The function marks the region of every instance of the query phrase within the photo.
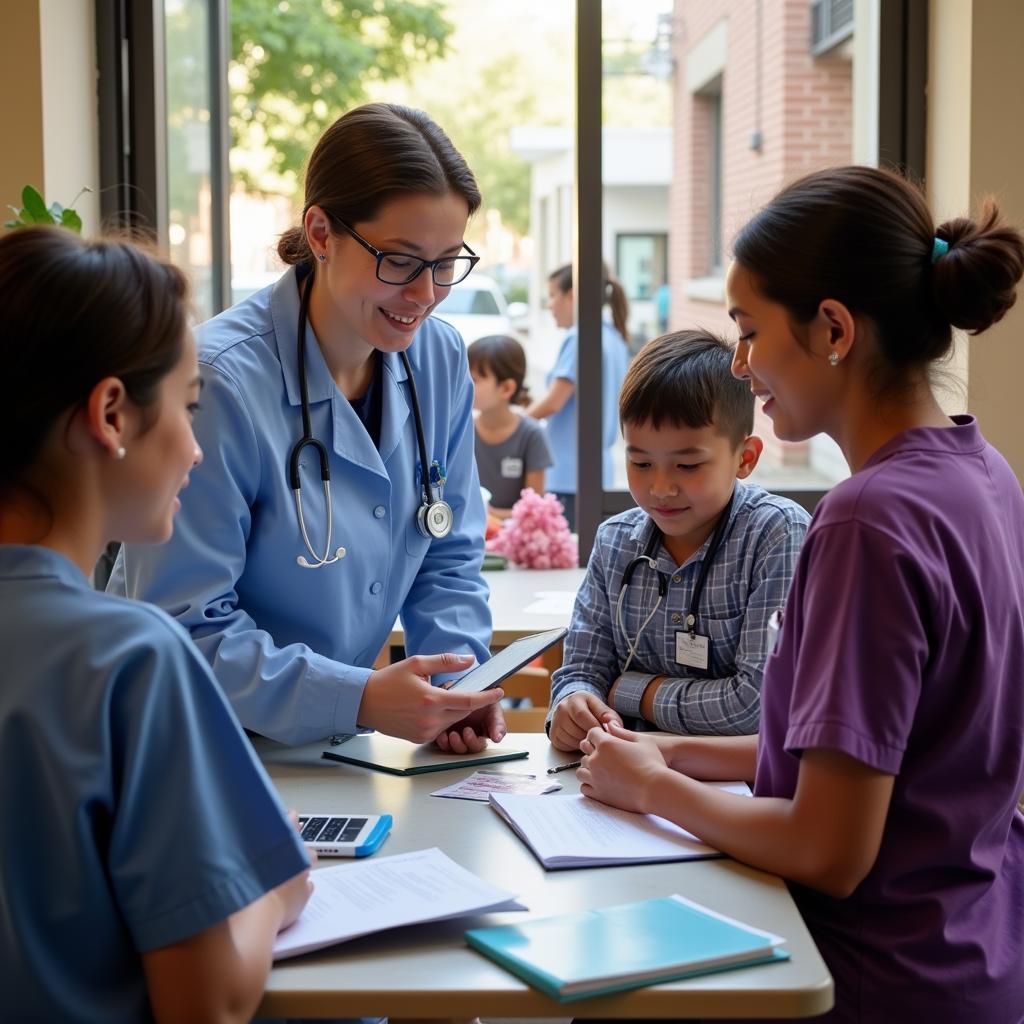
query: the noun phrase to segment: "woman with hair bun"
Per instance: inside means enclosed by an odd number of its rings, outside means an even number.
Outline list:
[[[0,650],[5,664],[0,706],[0,951],[3,1016],[6,1021],[249,1021],[263,993],[276,932],[295,921],[310,895],[307,854],[204,659],[174,622],[157,608],[95,592],[88,577],[104,545],[117,536],[138,543],[163,543],[171,535],[179,494],[201,457],[190,423],[201,391],[184,274],[126,241],[83,241],[63,228],[30,227],[0,237],[0,348],[8,384],[0,410],[0,608]]]
[[[1019,1024],[1024,1015],[1024,820],[1017,804],[1024,787],[1024,498],[1014,473],[969,415],[946,417],[933,393],[929,371],[951,352],[954,326],[978,335],[1012,307],[1024,266],[1024,241],[988,201],[979,219],[959,218],[935,226],[921,191],[894,173],[864,166],[813,173],[785,189],[739,232],[727,281],[730,314],[740,330],[733,372],[750,383],[781,439],[802,440],[824,431],[840,445],[853,474],[821,500],[803,546],[775,650],[764,671],[760,737],[732,739],[658,738],[593,729],[583,744],[582,792],[610,803],[671,818],[729,855],[785,877],[835,980],[835,1009],[819,1020],[842,1022],[941,1021],[945,1024]],[[694,780],[753,779],[755,799],[744,800]]]
[[[186,495],[175,539],[159,553],[127,546],[110,586],[163,606],[186,628],[211,664],[245,728],[292,745],[370,729],[462,753],[505,736],[498,689],[479,694],[446,691],[440,684],[490,656],[491,622],[481,568],[485,515],[474,461],[473,394],[462,337],[430,313],[478,261],[463,239],[468,220],[482,202],[473,174],[440,127],[420,110],[379,102],[350,110],[325,131],[308,161],[302,222],[281,237],[277,251],[289,268],[279,281],[201,326],[198,332],[205,401],[195,427],[207,457]],[[410,658],[376,670],[372,665],[400,615]]]

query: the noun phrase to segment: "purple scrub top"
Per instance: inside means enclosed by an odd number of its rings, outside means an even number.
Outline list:
[[[794,884],[792,892],[836,981],[836,1008],[827,1021],[939,1020],[947,1024],[1015,1024],[1024,1019],[1024,818],[1016,806],[1024,788],[1024,495],[1004,458],[985,441],[972,417],[957,417],[950,428],[920,428],[905,432],[878,450],[860,471],[821,501],[802,549],[775,653],[767,660],[755,795],[792,798],[803,749],[834,749],[895,778],[891,804],[876,864],[850,897],[842,901]]]

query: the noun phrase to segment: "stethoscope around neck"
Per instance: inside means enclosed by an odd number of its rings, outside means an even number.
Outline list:
[[[642,553],[630,561],[624,570],[616,603],[616,622],[626,642],[628,655],[620,674],[624,674],[628,669],[638,650],[641,637],[667,595],[669,579],[667,574],[658,569],[657,553],[662,539],[661,531],[652,523],[652,532]],[[641,624],[632,642],[626,630],[623,617],[623,606],[626,593],[637,569],[644,566],[656,573],[658,596],[651,610]],[[724,537],[733,505],[733,495],[715,525],[696,580],[685,625],[691,633],[695,632],[700,600],[712,564]]]
[[[293,446],[288,461],[289,482],[293,493],[300,534],[312,561],[300,554],[296,560],[300,567],[313,569],[336,563],[345,557],[346,549],[340,546],[332,551],[333,531],[333,507],[328,453],[324,445],[312,433],[305,362],[305,340],[312,281],[311,274],[300,286],[301,292],[297,329],[297,363],[300,388],[303,435]],[[450,533],[453,525],[453,510],[443,498],[444,471],[437,461],[428,463],[422,418],[414,376],[406,352],[402,351],[400,355],[408,377],[420,458],[420,476],[421,502],[416,514],[416,525],[420,534],[429,539],[442,539]],[[304,514],[301,494],[300,457],[306,447],[312,447],[317,454],[324,493],[327,525],[323,554],[319,556],[311,542]]]

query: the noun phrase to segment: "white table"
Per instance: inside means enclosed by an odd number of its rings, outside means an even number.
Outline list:
[[[571,613],[571,601],[565,600],[563,610],[542,612],[528,610],[531,606],[542,602],[544,594],[576,594],[586,572],[581,568],[546,570],[528,570],[511,567],[507,569],[482,573],[490,588],[489,604],[492,612],[493,628],[492,648],[500,648],[524,636],[541,631],[568,626]],[[393,648],[404,645],[404,631],[400,622],[396,621],[388,642]],[[552,607],[557,601],[549,598],[545,603]]]
[[[370,936],[278,965],[271,973],[259,1015],[317,1017],[386,1015],[394,1019],[468,1019],[476,1016],[637,1018],[740,1017],[799,1017],[820,1014],[832,1006],[832,981],[782,881],[728,859],[656,865],[547,872],[493,811],[485,804],[429,797],[430,792],[469,774],[470,768],[403,778],[319,759],[323,743],[290,749],[258,739],[257,744],[273,780],[290,808],[341,812],[374,811],[393,814],[395,828],[378,856],[437,846],[469,870],[520,895],[530,909],[528,914],[508,912],[422,925]],[[730,971],[570,1004],[556,1003],[466,946],[462,934],[469,927],[508,922],[665,895],[677,891],[724,913],[784,936],[792,958],[788,963]],[[551,749],[543,733],[509,735],[505,744],[530,748],[530,759],[495,767],[543,774],[546,765],[567,759]],[[573,771],[559,774],[565,793],[578,790]]]

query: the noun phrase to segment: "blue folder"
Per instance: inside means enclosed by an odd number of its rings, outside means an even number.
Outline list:
[[[790,954],[779,948],[784,939],[731,920],[677,895],[531,921],[521,924],[468,930],[466,936],[468,944],[555,1000],[565,1002],[713,972],[787,960]]]

